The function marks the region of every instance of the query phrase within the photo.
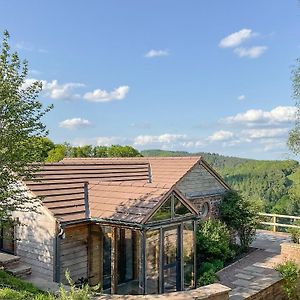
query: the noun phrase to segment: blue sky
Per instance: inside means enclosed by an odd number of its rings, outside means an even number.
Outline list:
[[[18,51],[21,57],[29,59],[30,67],[28,82],[34,79],[43,80],[44,90],[40,100],[46,104],[54,103],[54,108],[47,116],[45,121],[50,131],[50,138],[57,143],[66,142],[73,144],[130,144],[139,149],[161,149],[214,152],[229,155],[263,159],[282,159],[290,156],[285,145],[288,131],[294,123],[294,102],[291,96],[291,70],[296,58],[300,56],[300,4],[297,0],[283,1],[276,0],[180,1],[175,0],[63,1],[1,1],[0,29],[10,31],[12,48]]]

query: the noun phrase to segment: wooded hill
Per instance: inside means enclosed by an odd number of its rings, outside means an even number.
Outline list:
[[[266,212],[273,212],[283,214],[296,215],[300,215],[300,169],[299,164],[296,160],[273,161],[245,159],[241,158],[225,156],[213,153],[190,153],[182,151],[146,150],[140,152],[144,156],[186,156],[201,155],[225,180],[232,188],[238,190],[246,197],[254,201],[261,201]]]

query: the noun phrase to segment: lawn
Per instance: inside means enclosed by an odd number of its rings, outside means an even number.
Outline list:
[[[0,269],[0,299],[7,299],[18,300],[22,299],[43,300],[52,300],[54,296],[52,296],[47,293],[43,292],[35,287],[33,285],[13,276],[10,275],[4,271]]]

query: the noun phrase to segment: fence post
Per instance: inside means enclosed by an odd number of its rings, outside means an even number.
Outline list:
[[[277,220],[276,216],[272,216],[273,230],[273,232],[276,232],[277,230],[276,224],[275,226]]]

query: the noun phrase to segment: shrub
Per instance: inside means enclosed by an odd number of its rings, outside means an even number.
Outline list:
[[[219,220],[208,219],[208,220],[199,223],[197,231],[197,242],[198,264],[199,264],[203,261],[221,260],[223,262],[232,256],[232,251],[230,248],[230,233],[226,225]]]
[[[300,299],[299,287],[299,283],[300,273],[299,266],[293,261],[288,261],[284,263],[277,266],[276,270],[280,273],[284,281],[283,289],[287,296],[289,300],[295,300]]]
[[[208,271],[203,274],[199,277],[198,284],[200,286],[202,286],[214,283],[216,281],[217,277],[214,271],[212,269]]]
[[[259,220],[258,211],[260,211],[259,205],[251,201],[245,199],[239,194],[235,191],[229,191],[225,196],[220,206],[220,214],[221,218],[229,227],[237,232],[240,242],[241,246],[241,250],[244,252],[248,250],[250,245],[255,237],[256,229],[259,224]]]
[[[300,244],[300,229],[298,228],[289,228],[288,232],[291,234],[292,241],[295,243]],[[297,225],[300,226],[300,220],[298,220],[293,222],[293,225]]]

